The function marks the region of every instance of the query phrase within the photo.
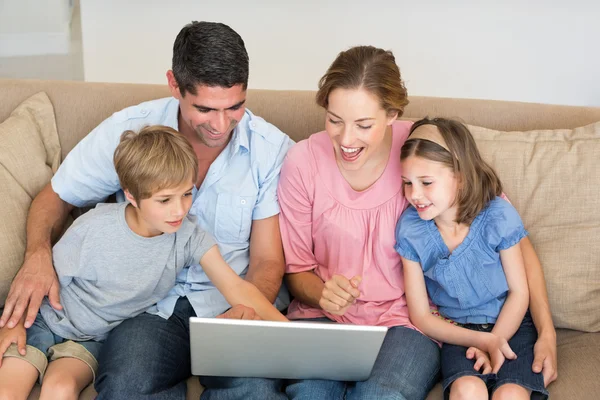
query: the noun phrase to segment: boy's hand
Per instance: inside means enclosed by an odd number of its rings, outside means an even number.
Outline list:
[[[26,354],[26,330],[21,321],[16,327],[12,328],[5,327],[0,330],[0,368],[2,363],[2,357],[9,347],[14,343],[17,345],[19,353],[23,356],[27,355]]]
[[[343,315],[349,306],[353,304],[360,295],[358,288],[362,280],[361,276],[356,276],[349,280],[345,277],[341,275],[334,275],[331,279],[326,282],[321,295],[319,302],[320,307],[325,311],[335,315]]]
[[[484,347],[482,350],[486,351],[489,355],[491,360],[492,368],[492,373],[496,374],[499,370],[506,359],[512,360],[517,358],[516,354],[513,352],[508,343],[504,338],[497,336],[492,333],[486,333],[486,339],[484,343]]]
[[[474,369],[482,374],[490,374],[492,371],[491,362],[489,356],[486,352],[479,349],[475,347],[469,347],[466,352],[466,358],[471,360],[475,360]]]

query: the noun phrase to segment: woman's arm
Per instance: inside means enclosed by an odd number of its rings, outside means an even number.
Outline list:
[[[223,259],[216,245],[209,249],[205,254],[200,261],[200,264],[210,280],[223,295],[229,304],[233,306],[240,304],[252,307],[261,318],[265,320],[280,321],[288,321],[266,298],[254,285],[239,277]]]
[[[500,257],[509,288],[509,292],[493,329],[492,333],[509,340],[518,329],[528,308],[529,300],[529,294],[527,284],[527,280],[520,245],[517,244],[507,249],[500,251]]]
[[[290,292],[299,302],[316,308],[320,308],[319,302],[324,288],[324,283],[319,276],[318,276],[312,271],[307,271],[303,272],[286,274],[285,281]]]
[[[361,295],[358,287],[362,279],[359,275],[349,279],[341,275],[334,275],[327,282],[323,282],[314,272],[308,271],[286,275],[288,286],[291,294],[301,302],[310,306],[323,309],[325,311],[337,315],[343,315],[346,311],[355,301]]]

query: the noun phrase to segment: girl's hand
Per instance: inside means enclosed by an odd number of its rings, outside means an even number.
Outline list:
[[[517,358],[516,354],[513,352],[508,343],[505,339],[492,333],[486,333],[486,338],[484,342],[484,346],[482,350],[486,351],[490,356],[492,368],[492,373],[496,374],[499,370],[506,359],[512,360]]]
[[[26,354],[26,330],[23,325],[23,321],[13,328],[9,328],[5,326],[4,328],[0,329],[0,368],[2,361],[2,357],[9,347],[14,343],[17,345],[19,353],[23,356],[27,355]]]
[[[475,347],[469,347],[466,352],[466,358],[471,360],[475,360],[474,369],[482,374],[490,374],[492,371],[491,362],[489,356],[486,352],[479,349]]]
[[[345,277],[341,275],[334,275],[330,280],[326,281],[319,302],[320,307],[325,311],[335,315],[343,315],[350,305],[354,304],[355,300],[361,295],[358,287],[362,279],[360,276],[356,276],[349,280]]]

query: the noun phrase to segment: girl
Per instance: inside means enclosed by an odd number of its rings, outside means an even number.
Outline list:
[[[529,296],[523,259],[519,243],[527,234],[518,213],[509,202],[499,197],[502,193],[501,181],[491,167],[481,158],[472,135],[463,124],[450,120],[437,118],[418,121],[412,127],[407,140],[401,150],[402,177],[405,197],[412,206],[403,213],[396,228],[396,249],[402,257],[404,268],[405,290],[411,320],[417,328],[432,338],[444,342],[442,349],[442,373],[444,390],[451,399],[487,399],[490,391],[493,399],[529,399],[532,394],[547,396],[542,375],[531,370],[537,333],[527,309]],[[471,345],[488,352],[492,362],[492,374],[488,368],[479,373],[480,363],[466,358],[464,353]],[[454,320],[459,326],[446,323],[430,313],[428,294],[442,316]]]

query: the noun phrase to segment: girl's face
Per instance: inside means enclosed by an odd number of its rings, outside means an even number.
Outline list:
[[[349,171],[358,171],[370,160],[376,160],[385,153],[386,149],[382,144],[386,135],[387,128],[392,125],[398,114],[389,115],[380,105],[379,99],[374,95],[363,89],[345,89],[339,88],[331,91],[328,97],[328,106],[326,120],[326,130],[332,141],[337,162],[340,167]]]
[[[458,188],[458,180],[452,170],[444,164],[413,155],[401,161],[402,175],[404,186],[404,194],[409,203],[414,206],[422,220],[441,219],[450,222],[455,220],[457,211],[457,207],[455,204]]]

